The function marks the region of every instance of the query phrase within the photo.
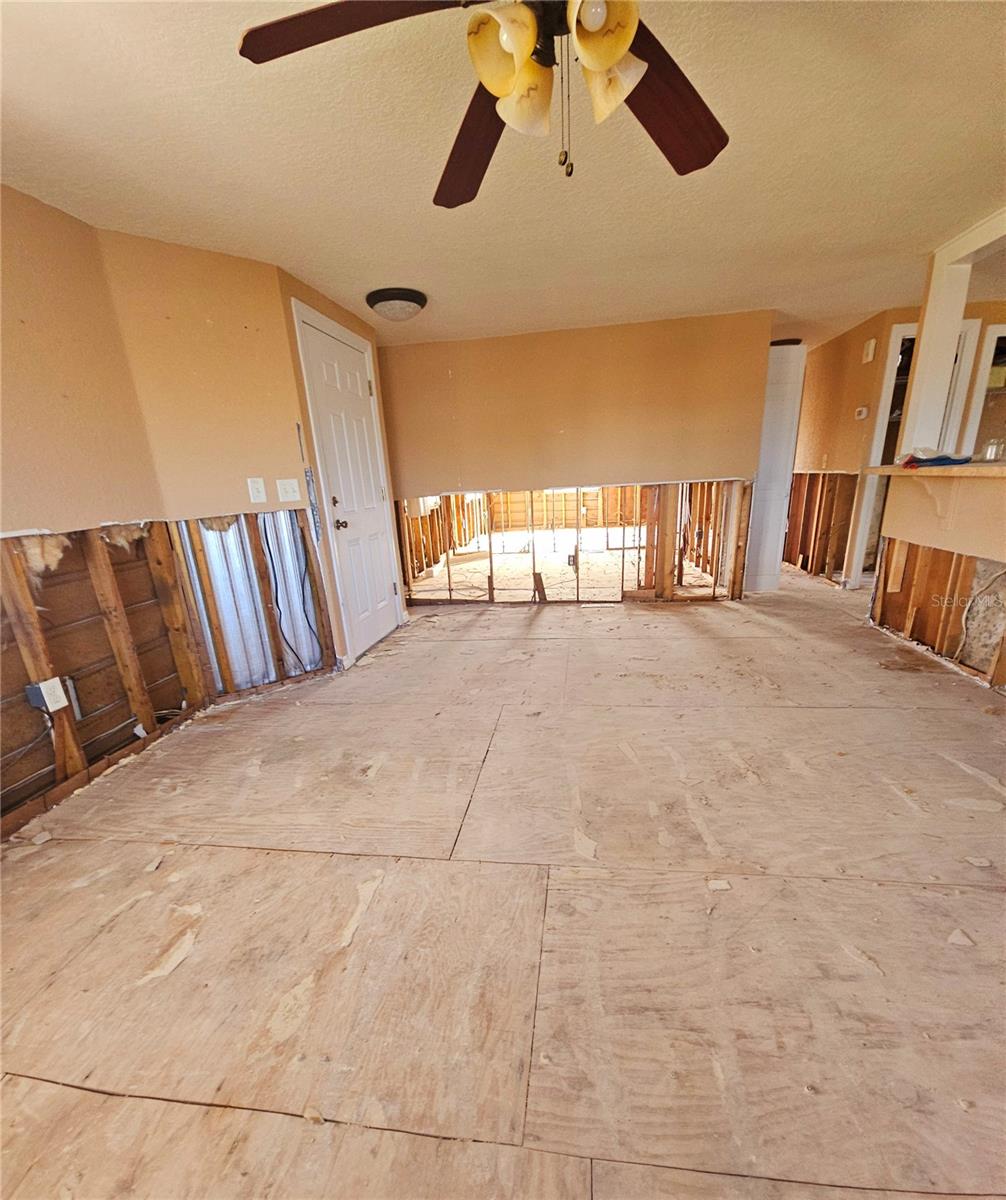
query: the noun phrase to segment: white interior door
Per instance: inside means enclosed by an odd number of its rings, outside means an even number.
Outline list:
[[[382,482],[382,448],[373,399],[370,394],[366,355],[361,350],[301,320],[300,335],[309,402],[322,475],[319,502],[336,550],[342,604],[350,653],[355,658],[397,626],[395,579],[389,534],[388,502]]]

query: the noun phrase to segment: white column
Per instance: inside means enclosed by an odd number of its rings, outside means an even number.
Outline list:
[[[1006,245],[1006,208],[998,210],[936,249],[932,256],[899,439],[899,455],[923,447],[952,451],[957,437],[957,429],[948,430],[945,447],[940,442],[954,370],[955,360],[970,280],[972,264]]]
[[[971,263],[942,263],[937,253],[931,264],[900,434],[898,452],[903,455],[916,448],[951,449],[941,446],[941,435],[953,377],[955,361],[971,276]]]
[[[753,490],[744,590],[753,592],[777,590],[779,583],[798,430],[807,347],[801,345],[778,345],[770,348],[758,470]]]

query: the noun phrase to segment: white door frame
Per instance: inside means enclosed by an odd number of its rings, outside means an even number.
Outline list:
[[[958,452],[962,455],[973,455],[975,448],[975,442],[981,418],[987,386],[996,344],[1000,337],[1006,337],[1006,324],[991,324],[986,327],[980,351],[974,385],[972,389],[967,422],[961,433]]]
[[[888,345],[884,376],[877,403],[868,460],[863,466],[878,466],[882,457],[895,386],[902,341],[906,338],[917,337],[918,323],[901,323],[892,326]],[[843,586],[853,590],[862,586],[862,576],[870,525],[879,484],[879,476],[860,474],[857,501],[857,514],[843,569]]]
[[[938,448],[941,453],[955,454],[960,439],[961,425],[972,374],[982,322],[977,317],[961,321],[960,348],[954,366]]]
[[[362,651],[352,644],[352,627],[348,619],[344,598],[347,594],[344,584],[344,574],[334,533],[332,513],[326,499],[333,493],[323,467],[314,409],[311,398],[311,387],[302,328],[305,324],[363,353],[366,364],[379,465],[379,481],[382,492],[391,573],[394,584],[397,624],[405,624],[405,617],[396,554],[397,536],[392,519],[392,504],[386,470],[386,454],[378,405],[372,343],[321,314],[294,297],[291,302],[312,439],[315,449],[316,492],[321,523],[332,560],[337,594],[334,598],[346,642],[347,653],[341,660],[343,667],[350,667]]]
[[[972,318],[961,321],[959,336],[959,350],[945,405],[941,451],[953,453],[968,391],[981,323],[979,319]],[[904,338],[918,338],[918,323],[902,323],[891,326],[884,376],[878,401],[868,460],[863,466],[880,466],[894,392],[901,343]],[[850,590],[861,587],[867,539],[879,483],[879,476],[861,474],[857,497],[857,513],[843,569],[843,585]],[[904,421],[899,435],[898,454],[907,452],[903,442]]]

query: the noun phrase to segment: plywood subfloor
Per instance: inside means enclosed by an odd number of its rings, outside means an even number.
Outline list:
[[[213,711],[31,823],[4,853],[4,1192],[22,1200],[55,1196],[415,1198],[507,1196],[583,1200],[815,1200],[1006,1192],[998,1135],[1003,1120],[1003,699],[864,626],[865,598],[789,575],[780,593],[739,604],[426,609],[347,673]]]

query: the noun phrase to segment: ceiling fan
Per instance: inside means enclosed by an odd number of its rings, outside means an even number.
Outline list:
[[[636,0],[519,0],[474,12],[468,22],[468,48],[479,81],[456,138],[434,198],[434,204],[451,209],[475,199],[505,125],[531,135],[547,135],[556,56],[555,39],[567,38],[580,64],[590,94],[595,121],[599,123],[624,102],[679,175],[687,174],[710,164],[728,142],[727,134],[675,61],[640,19]],[[252,28],[243,37],[239,54],[257,64],[366,29],[445,8],[469,8],[480,0],[340,0]]]

